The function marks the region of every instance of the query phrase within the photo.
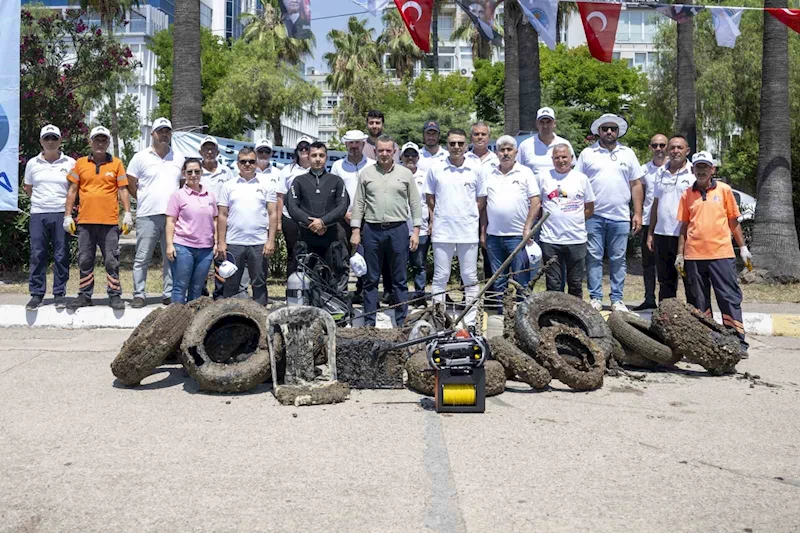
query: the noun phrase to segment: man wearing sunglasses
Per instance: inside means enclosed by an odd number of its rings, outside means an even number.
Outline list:
[[[642,264],[645,295],[644,302],[632,310],[639,311],[656,308],[655,288],[656,274],[656,263],[654,254],[647,244],[651,218],[650,214],[653,201],[653,195],[656,175],[666,161],[666,150],[668,139],[662,134],[656,134],[650,140],[649,147],[652,154],[652,159],[641,166],[642,176],[642,181],[644,189],[642,236],[641,244]]]
[[[626,255],[628,236],[631,229],[635,235],[641,230],[642,222],[643,188],[641,180],[641,166],[633,150],[616,142],[627,132],[628,124],[623,118],[613,114],[604,114],[592,123],[591,132],[598,137],[598,141],[581,152],[575,169],[588,177],[595,195],[594,214],[585,222],[588,234],[587,281],[592,307],[599,311],[602,307],[603,259],[605,254],[610,258],[611,306],[613,311],[629,311],[623,302],[623,292],[626,273]],[[631,218],[629,205],[633,199],[634,214]]]

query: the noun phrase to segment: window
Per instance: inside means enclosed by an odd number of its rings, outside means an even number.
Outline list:
[[[470,46],[460,46],[459,49],[461,55],[472,55],[472,47]]]
[[[212,8],[201,2],[200,7],[200,20],[201,26],[211,29],[212,25],[213,12]]]
[[[445,41],[451,40],[451,36],[453,31],[453,15],[440,15],[438,21],[438,27],[439,39]]]
[[[616,42],[621,43],[652,43],[655,35],[658,30],[659,18],[658,13],[641,10],[633,9],[626,9],[620,13],[617,33],[616,38]]]
[[[637,68],[645,69],[647,65],[647,53],[640,53],[636,52],[634,56],[634,66],[639,67]]]

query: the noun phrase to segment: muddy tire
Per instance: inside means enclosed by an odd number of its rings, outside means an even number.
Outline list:
[[[175,303],[165,308],[157,309],[148,314],[123,345],[118,355],[111,364],[112,373],[118,378],[120,382],[128,386],[136,386],[156,368],[162,364],[169,355],[179,347],[184,333],[193,317],[191,311],[182,304]]]
[[[200,310],[185,333],[181,348],[181,361],[191,377],[197,381],[201,391],[237,393],[250,390],[269,379],[271,372],[269,352],[266,339],[266,321],[268,310],[252,300],[238,299],[226,299]]]
[[[593,390],[602,387],[606,364],[606,356],[597,344],[580,329],[561,325],[557,325],[541,329],[541,341],[538,351],[540,358],[551,375],[569,387],[576,390]],[[562,354],[570,355],[581,359],[583,363],[579,368],[575,368],[565,360]]]
[[[214,303],[212,298],[203,296],[185,304],[185,307],[191,311],[191,316],[190,323],[198,311]],[[175,350],[169,354],[165,360],[166,363],[180,363],[180,342]]]
[[[515,317],[515,335],[517,344],[526,354],[537,357],[537,349],[541,341],[541,329],[555,325],[562,325],[579,329],[587,336],[591,338],[600,349],[607,360],[610,356],[613,349],[613,337],[611,331],[603,317],[586,302],[574,296],[559,292],[546,291],[529,296],[526,300],[517,305]]]
[[[735,367],[744,354],[738,336],[705,316],[693,307],[675,299],[662,300],[653,316],[651,329],[663,337],[666,344],[671,347],[676,356],[680,356],[690,362],[700,365],[713,375],[721,375],[735,371]]]
[[[614,349],[612,353],[612,358],[619,364],[628,367],[639,369],[646,369],[650,370],[658,367],[657,363],[636,353],[627,351],[617,339],[614,339]]]
[[[543,389],[547,388],[552,378],[549,372],[532,358],[521,350],[513,343],[508,340],[501,337],[495,337],[488,341],[491,349],[492,357],[503,365],[506,371],[506,377],[509,379],[516,379],[526,383],[535,389]]]
[[[664,366],[671,366],[680,361],[681,356],[673,354],[672,349],[663,342],[663,337],[650,330],[650,321],[631,313],[623,312],[611,312],[607,322],[614,336],[622,345],[626,351],[640,357],[644,357]]]
[[[435,371],[429,366],[425,352],[418,352],[407,360],[405,367],[408,378],[408,387],[414,391],[427,396],[434,396],[435,386]],[[504,392],[506,379],[505,370],[501,364],[497,361],[486,361],[484,365],[486,372],[486,397],[497,395]]]

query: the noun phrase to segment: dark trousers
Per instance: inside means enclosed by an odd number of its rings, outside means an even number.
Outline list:
[[[364,299],[365,325],[374,327],[376,318],[375,313],[378,308],[378,283],[382,268],[383,261],[387,259],[391,270],[391,286],[395,304],[403,304],[395,308],[395,323],[401,326],[407,314],[408,291],[407,286],[407,269],[409,254],[409,243],[408,228],[405,221],[386,225],[364,223],[362,231],[362,240],[367,268],[364,285]]]
[[[543,254],[543,265],[552,257],[558,257],[557,263],[549,267],[545,273],[547,290],[563,292],[563,270],[566,269],[566,280],[569,294],[582,299],[582,286],[585,270],[585,262],[587,251],[587,243],[559,245],[541,242],[540,246]]]
[[[282,216],[282,221],[281,225],[287,250],[287,276],[295,272],[297,268],[297,263],[295,247],[298,240],[299,233],[299,225],[292,219],[290,217]]]
[[[391,270],[388,261],[384,261],[382,266],[383,290],[384,293],[391,293]],[[343,221],[339,222],[344,231],[345,232],[347,245],[351,255],[355,253],[355,250],[352,250],[350,246],[350,239],[352,232],[351,226]],[[357,279],[355,292],[356,296],[363,293],[364,277],[362,277]]]
[[[30,263],[29,292],[32,296],[37,295],[42,297],[47,293],[46,272],[49,260],[49,246],[53,245],[54,269],[53,295],[65,295],[69,274],[70,256],[66,233],[63,228],[64,213],[43,213],[41,214],[31,214],[29,223],[30,245]]]
[[[645,293],[645,302],[652,303],[656,302],[655,292],[656,278],[656,261],[655,252],[651,252],[646,243],[649,229],[649,225],[643,225],[640,233],[642,241],[641,248],[643,276]]]
[[[417,248],[414,252],[409,252],[409,260],[410,268],[414,283],[415,291],[412,297],[419,298],[424,296],[427,279],[427,272],[426,268],[427,262],[427,257],[430,241],[428,236],[419,236],[419,243]],[[384,287],[386,285],[385,268],[384,269]]]
[[[736,332],[742,343],[746,346],[741,305],[743,297],[737,281],[736,263],[734,258],[727,259],[705,260],[685,260],[688,283],[695,302],[695,307],[708,316],[712,317],[710,290],[713,285],[718,307],[722,315],[723,325]]]
[[[263,245],[237,245],[231,244],[227,246],[228,255],[233,256],[232,262],[236,264],[238,270],[234,275],[224,281],[223,298],[235,297],[240,291],[240,285],[245,266],[250,274],[253,298],[258,304],[266,305],[268,297],[266,282],[264,275],[265,269],[263,263],[269,260],[263,254]]]
[[[654,250],[659,286],[659,290],[658,301],[676,297],[680,275],[674,265],[678,252],[678,245],[679,237],[658,235],[654,235]],[[696,306],[688,281],[684,280],[684,289],[687,302]]]
[[[328,227],[324,235],[320,236],[303,227],[299,228],[296,252],[313,253],[319,256],[331,270],[331,277],[329,281],[339,292],[346,293],[349,276],[349,255],[345,235],[345,231],[341,225],[337,224]]]
[[[94,270],[96,251],[99,246],[105,265],[108,296],[120,296],[122,291],[119,279],[119,235],[120,231],[118,225],[88,224],[78,224],[77,230],[79,247],[78,260],[80,273],[79,288],[79,294],[91,298],[94,286]]]

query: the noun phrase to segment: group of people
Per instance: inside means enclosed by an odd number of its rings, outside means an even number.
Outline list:
[[[55,248],[55,304],[63,308],[69,261],[65,232],[79,235],[80,294],[68,307],[92,305],[96,247],[104,257],[110,306],[121,310],[118,235],[134,227],[129,196],[136,198],[136,246],[132,308],[145,306],[147,270],[157,244],[163,253],[163,303],[189,301],[204,294],[212,262],[214,266],[214,298],[245,295],[249,284],[254,300],[267,304],[266,276],[278,232],[283,233],[287,249],[287,275],[297,270],[297,257],[310,252],[319,255],[346,281],[348,257],[362,255],[367,272],[359,281],[354,298],[363,298],[365,323],[373,326],[380,299],[391,298],[398,325],[407,314],[409,271],[414,284],[411,300],[425,302],[427,249],[432,248],[434,270],[431,289],[434,301],[444,301],[453,257],[457,257],[467,305],[479,292],[478,253],[483,250],[485,276],[495,273],[529,234],[544,212],[550,214],[534,237],[541,249],[543,263],[557,259],[545,273],[547,290],[565,290],[580,298],[585,276],[592,307],[602,309],[603,259],[609,259],[611,310],[628,311],[623,301],[628,235],[643,232],[642,260],[647,296],[635,311],[656,307],[655,282],[660,284],[658,300],[675,296],[682,273],[687,300],[705,313],[711,313],[710,289],[713,285],[725,325],[735,329],[745,343],[732,235],[744,260],[751,258],[738,223],[739,211],[730,187],[714,179],[714,159],[706,152],[697,152],[689,163],[689,147],[685,137],[654,135],[650,144],[653,160],[641,166],[632,150],[617,141],[627,132],[628,122],[613,113],[600,116],[590,127],[597,140],[576,157],[570,142],[556,134],[556,112],[546,106],[537,112],[538,133],[518,144],[514,137],[502,135],[490,152],[490,127],[478,121],[469,130],[452,129],[443,136],[436,121],[426,121],[422,127],[424,146],[398,143],[383,132],[385,116],[376,110],[366,116],[367,133],[351,129],[342,139],[348,153],[327,172],[327,146],[304,136],[295,147],[294,161],[278,170],[271,164],[272,144],[266,139],[238,151],[235,172],[219,162],[217,141],[211,136],[202,139],[198,158],[186,157],[171,150],[172,124],[162,117],[153,122],[151,146],[135,154],[126,171],[121,161],[108,153],[109,131],[99,126],[90,133],[91,154],[75,161],[61,153],[59,128],[50,124],[41,129],[42,152],[27,163],[24,188],[31,197],[31,310],[42,303],[49,246]],[[524,253],[515,257],[508,268],[516,281],[526,285],[537,268]],[[492,290],[502,293],[508,280],[501,275]],[[77,221],[71,217],[76,198],[80,199]],[[475,323],[474,307],[464,322]],[[382,276],[384,297],[377,290]]]

